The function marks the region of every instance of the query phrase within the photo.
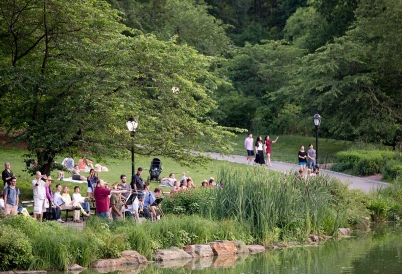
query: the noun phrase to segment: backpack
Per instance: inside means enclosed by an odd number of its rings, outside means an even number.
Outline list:
[[[6,192],[6,188],[7,190],[7,196],[11,195],[10,194],[10,187],[8,186],[4,189],[3,194],[3,199],[4,199]],[[16,193],[20,192],[19,191],[18,187],[15,187]],[[6,201],[5,202],[6,204]]]

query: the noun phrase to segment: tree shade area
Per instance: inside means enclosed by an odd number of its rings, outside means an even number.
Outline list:
[[[201,151],[202,143],[206,143],[217,151],[230,153],[230,144],[224,139],[241,129],[278,134],[313,134],[312,116],[318,112],[324,118],[319,133],[327,137],[350,140],[372,141],[395,145],[401,138],[401,118],[402,58],[399,51],[402,45],[402,2],[397,0],[312,0],[238,0],[234,1],[196,0],[92,0],[74,1],[52,0],[3,0],[0,4],[0,109],[0,125],[14,140],[26,142],[31,156],[37,159],[42,172],[48,173],[56,156],[80,150],[83,154],[122,156],[134,146],[137,154],[167,156],[186,164],[204,162],[205,156],[189,153],[195,150]],[[138,119],[140,125],[133,139],[125,128],[125,120],[132,116]]]

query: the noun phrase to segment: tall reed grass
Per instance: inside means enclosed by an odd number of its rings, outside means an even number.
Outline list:
[[[246,166],[237,168],[224,168],[220,171],[219,180],[224,184],[224,188],[216,190],[210,200],[212,204],[210,208],[201,208],[201,214],[206,217],[210,216],[214,219],[235,219],[250,228],[252,234],[256,242],[268,245],[279,240],[289,241],[298,240],[305,240],[310,233],[318,234],[323,233],[332,234],[341,223],[345,223],[345,218],[342,218],[340,212],[343,208],[338,206],[331,192],[333,185],[341,184],[335,179],[324,176],[313,177],[308,179],[302,179],[292,174],[285,175],[280,173],[269,171],[263,168]]]

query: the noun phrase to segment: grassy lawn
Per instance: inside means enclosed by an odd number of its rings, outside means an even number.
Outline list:
[[[287,135],[280,135],[278,141],[274,144],[272,144],[272,149],[271,160],[292,163],[297,163],[297,154],[301,145],[304,145],[306,150],[308,150],[308,146],[311,142],[315,146],[315,137],[310,137]],[[323,138],[319,138],[319,163],[333,163],[336,153],[343,150],[347,150],[353,143],[349,141],[342,141]],[[248,136],[245,132],[244,134],[239,134],[227,141],[232,142],[234,150],[232,154],[245,156],[244,139]],[[259,135],[257,134],[253,134],[254,142]],[[274,140],[277,135],[270,135],[270,139]],[[205,151],[210,151],[206,146]],[[265,135],[261,135],[264,140]]]
[[[227,165],[237,165],[237,164],[214,160],[205,166],[185,167],[168,158],[163,157],[159,157],[162,162],[163,169],[160,178],[164,176],[168,177],[171,172],[175,173],[176,178],[180,180],[182,172],[184,172],[195,181],[196,186],[200,186],[202,181],[211,177],[216,178],[220,167]],[[6,161],[11,163],[11,168],[14,174],[19,179],[17,184],[21,191],[21,200],[32,199],[32,188],[30,182],[35,178],[24,171],[26,166],[22,156],[27,151],[22,149],[14,149],[0,148],[2,166]],[[109,172],[99,172],[100,177],[109,183],[120,182],[120,175],[124,174],[129,178],[131,177],[131,158],[124,159],[120,160],[109,157],[104,157],[105,161],[98,163],[109,168]],[[144,169],[142,176],[145,181],[149,175],[149,169],[153,156],[148,157],[137,155],[135,157],[135,167],[141,167]],[[72,195],[73,188],[76,184],[80,186],[82,195],[86,195],[86,191],[87,187],[86,183],[80,184],[63,181],[54,181],[52,188],[54,189],[56,184],[68,185]],[[160,186],[158,182],[151,182],[151,187],[152,191],[156,186]],[[57,178],[57,171],[51,173],[52,178]],[[61,162],[64,157],[59,157],[56,161]],[[88,176],[88,173],[82,172],[82,176]],[[170,191],[170,188],[162,188],[166,191]],[[71,177],[67,173],[65,177]],[[128,183],[132,180],[128,179]]]

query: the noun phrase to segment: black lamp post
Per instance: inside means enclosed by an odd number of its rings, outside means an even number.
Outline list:
[[[313,118],[314,124],[315,124],[316,132],[316,166],[318,166],[318,127],[320,126],[321,120],[322,117],[319,114],[315,114]]]
[[[136,130],[138,126],[138,120],[132,117],[127,120],[126,125],[128,129],[131,134],[131,137],[135,137]],[[135,169],[134,158],[134,143],[131,149],[132,156],[131,154],[132,168],[132,181],[130,182],[134,182]]]

